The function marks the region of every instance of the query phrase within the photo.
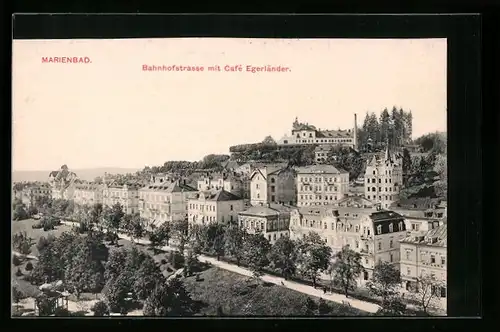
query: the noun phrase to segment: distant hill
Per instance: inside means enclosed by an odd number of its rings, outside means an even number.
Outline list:
[[[112,174],[121,174],[134,173],[140,170],[135,168],[116,168],[111,167],[107,168],[100,168],[78,169],[71,169],[72,172],[76,173],[79,179],[90,181],[94,180],[97,176],[103,176],[105,172]],[[45,171],[12,171],[12,182],[33,181],[47,181],[49,174],[52,170]]]

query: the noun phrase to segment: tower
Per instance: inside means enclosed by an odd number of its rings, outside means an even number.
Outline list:
[[[353,133],[354,149],[357,150],[358,150],[357,133],[357,115],[358,114],[354,113],[354,124]]]

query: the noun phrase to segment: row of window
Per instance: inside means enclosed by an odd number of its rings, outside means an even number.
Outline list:
[[[366,187],[368,192],[373,191],[371,192],[375,192],[377,191],[377,187]],[[385,187],[385,192],[389,191],[392,192],[392,187]],[[378,191],[380,192],[382,191],[382,187],[378,187]]]
[[[322,190],[330,192],[336,192],[338,191],[338,187],[334,186],[323,186],[325,187],[319,186],[311,186],[305,185],[307,186],[300,186],[300,191],[322,191]]]
[[[367,178],[366,181],[366,183],[376,183],[376,179],[375,178],[369,179],[371,178]],[[391,178],[387,179],[386,177],[385,182],[386,183],[392,183],[392,179]],[[382,180],[380,177],[378,180],[379,185],[381,182],[382,184]]]
[[[337,200],[337,196],[327,195],[321,196],[323,195],[314,195],[314,197],[313,199],[313,195],[300,195],[300,199],[303,200],[322,200],[324,196],[324,200]]]
[[[391,195],[384,195],[382,196],[378,196],[378,199],[379,201],[386,200],[386,201],[393,200],[393,196]],[[371,199],[376,200],[377,198],[377,196],[376,195],[372,196],[368,195],[365,197],[369,200]],[[387,205],[386,206],[387,208]]]
[[[332,177],[325,178],[321,177],[307,177],[299,176],[298,179],[299,182],[303,182],[306,183],[311,182],[309,183],[316,182],[327,182],[331,183],[333,182],[337,182],[337,180],[342,181],[342,178]]]

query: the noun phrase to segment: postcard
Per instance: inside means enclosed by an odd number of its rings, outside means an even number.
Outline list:
[[[157,38],[145,39],[13,40],[12,151],[12,316],[239,316],[447,316],[447,39],[275,39],[253,38]]]

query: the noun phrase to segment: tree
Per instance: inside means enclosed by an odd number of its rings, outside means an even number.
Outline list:
[[[207,244],[207,233],[208,227],[204,225],[196,224],[191,224],[189,230],[189,243],[192,250],[195,254],[199,254],[206,250]]]
[[[30,217],[36,215],[38,212],[38,210],[36,206],[34,205],[30,205],[28,209],[27,214]]]
[[[360,274],[364,270],[361,263],[361,255],[358,253],[352,250],[347,246],[344,246],[335,256],[335,262],[331,265],[331,269],[330,274],[332,275],[332,279],[333,283],[339,286],[343,289],[345,296],[348,297],[348,290],[354,290],[356,286],[356,281]]]
[[[380,143],[380,134],[379,125],[378,121],[377,116],[373,111],[369,116],[368,127],[368,138],[371,138],[373,143],[376,144]]]
[[[438,280],[432,275],[425,275],[417,278],[416,285],[416,292],[411,293],[412,298],[415,300],[422,309],[425,314],[429,314],[429,309],[439,307],[440,290],[445,286],[442,281]]]
[[[348,171],[350,180],[353,180],[359,177],[363,170],[364,166],[364,161],[361,155],[355,151],[349,148],[342,148],[332,147],[331,151],[328,153],[328,157],[327,161],[332,164],[340,168],[344,169]]]
[[[403,150],[402,166],[403,168],[403,174],[407,174],[411,171],[411,167],[412,161],[411,156],[409,152],[405,147]]]
[[[403,301],[400,295],[394,295],[386,300],[382,305],[380,309],[374,314],[377,316],[401,316],[405,314],[406,312],[406,305]]]
[[[382,298],[382,303],[384,303],[394,296],[398,294],[401,283],[401,279],[400,272],[394,266],[394,265],[388,262],[379,262],[375,267],[373,273],[372,279],[368,281],[366,286],[373,295],[377,296]]]
[[[154,252],[156,252],[167,243],[167,246],[171,235],[171,227],[169,222],[165,222],[158,227],[153,227],[152,231],[150,232],[149,233],[149,239],[151,248],[153,248]]]
[[[95,303],[92,309],[93,313],[94,311],[94,316],[101,316],[99,317],[105,316],[109,316],[110,312],[109,311],[108,305],[103,301],[99,301]]]
[[[70,287],[72,288],[78,299],[82,292],[86,291],[94,293],[100,292],[104,284],[104,268],[100,260],[97,260],[93,255],[93,250],[92,246],[95,245],[91,240],[85,238],[79,245],[75,256],[68,266],[65,273],[65,279]]]
[[[111,312],[127,313],[128,308],[128,303],[127,299],[128,293],[130,289],[130,285],[129,276],[126,274],[121,274],[114,280],[109,280],[106,284],[104,295],[106,299],[109,308]]]
[[[28,271],[32,271],[33,269],[33,264],[30,262],[28,262],[25,267],[25,270]]]
[[[136,213],[132,215],[125,215],[122,219],[123,223],[123,227],[134,242],[134,239],[138,239],[142,238],[145,234],[146,229],[145,228],[145,224],[143,218],[141,218],[139,213]]]
[[[184,261],[184,273],[186,277],[188,277],[192,275],[194,269],[198,262],[197,258],[197,254],[192,250],[188,250],[185,256]]]
[[[245,262],[256,277],[257,277],[263,274],[263,268],[269,264],[268,255],[270,251],[271,247],[270,243],[263,235],[259,234],[248,234],[245,238],[243,249],[243,257]]]
[[[383,143],[388,141],[390,137],[389,133],[391,124],[391,118],[387,109],[386,107],[381,113],[380,115],[380,119],[379,124],[380,122],[380,129],[379,127],[380,133],[380,139]]]
[[[34,242],[33,238],[29,237],[26,232],[17,232],[13,237],[12,241],[14,249],[24,255],[27,255],[31,253],[31,248],[34,244]]]
[[[172,227],[173,234],[178,243],[178,248],[181,253],[183,253],[186,244],[189,239],[188,228],[188,224],[187,220],[179,220],[181,221],[177,221],[173,222]]]
[[[146,300],[153,290],[156,284],[163,281],[163,276],[159,268],[152,257],[148,255],[144,255],[144,259],[140,265],[139,269],[134,272],[134,281],[132,287],[132,289],[137,298],[141,300]]]
[[[438,174],[439,180],[433,183],[434,187],[437,196],[442,197],[447,197],[447,186],[448,182],[447,175],[447,155],[441,154],[437,155],[434,166],[434,171]]]
[[[206,244],[210,253],[211,254],[216,255],[218,261],[224,254],[225,245],[224,242],[224,237],[225,229],[223,224],[219,223],[212,223],[208,225],[207,232],[207,242]]]
[[[117,233],[120,226],[121,221],[125,214],[121,205],[121,204],[117,203],[112,206],[110,213],[106,215],[106,222],[108,230],[108,232],[112,232]]]
[[[305,238],[300,240],[298,244],[299,270],[302,275],[307,278],[312,280],[313,284],[313,287],[316,287],[316,281],[320,273],[328,269],[331,256],[331,249],[320,237],[317,233],[310,232]]]
[[[104,209],[102,204],[101,203],[97,203],[93,205],[91,210],[90,215],[91,224],[94,225],[100,225],[102,224],[101,221],[103,217],[103,211]]]
[[[276,268],[280,269],[282,275],[287,281],[289,277],[295,274],[296,270],[297,252],[296,243],[288,237],[280,237],[275,243],[272,247],[270,255],[270,260]]]
[[[194,314],[193,300],[191,298],[189,293],[185,288],[183,282],[178,278],[174,278],[165,283],[159,283],[145,302],[144,309],[144,316],[190,316]]]
[[[238,266],[243,258],[243,250],[245,241],[245,237],[246,233],[242,229],[236,225],[232,225],[226,230],[224,242],[225,244],[225,252],[235,258]]]
[[[270,136],[266,136],[262,142],[263,144],[270,145],[275,145],[277,144],[275,140]]]
[[[108,260],[105,265],[104,280],[105,278],[106,283],[112,282],[117,279],[119,275],[121,275],[125,267],[127,260],[127,250],[113,250],[110,254]]]
[[[28,218],[28,214],[22,204],[17,204],[14,208],[13,216],[14,220],[23,220]]]
[[[399,110],[394,106],[392,109],[391,113],[392,127],[392,138],[391,145],[396,146],[401,146],[403,142],[403,129],[404,131],[403,119],[401,118],[401,114]]]

